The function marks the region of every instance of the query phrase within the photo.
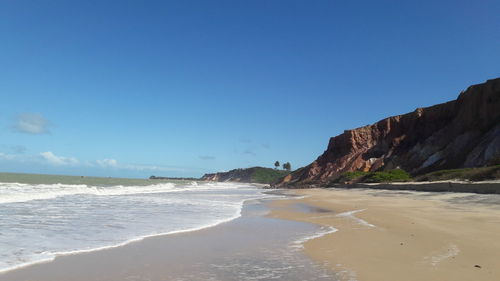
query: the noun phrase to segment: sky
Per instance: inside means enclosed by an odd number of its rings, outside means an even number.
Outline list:
[[[275,161],[290,162],[293,170],[311,163],[326,149],[329,138],[350,129],[373,123],[384,118],[454,99],[467,87],[500,76],[500,2],[496,0],[412,1],[329,1],[259,0],[165,1],[89,0],[81,1],[18,0],[0,2],[0,172],[14,172],[125,177],[171,176],[176,177],[198,177],[205,173],[255,166],[273,167]]]

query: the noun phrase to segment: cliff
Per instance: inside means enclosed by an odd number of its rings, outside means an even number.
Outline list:
[[[291,172],[286,171],[260,167],[251,167],[253,168],[240,169],[236,169],[226,172],[222,172],[209,174],[205,174],[200,180],[211,181],[225,182],[228,181],[236,182],[257,183],[261,183],[266,184],[274,182],[279,179],[289,174]]]
[[[445,169],[485,166],[496,161],[500,158],[500,77],[481,84],[471,86],[465,91],[461,92],[456,100],[424,108],[418,108],[413,112],[384,119],[374,124],[347,131],[340,135],[331,138],[325,152],[309,165],[296,171],[280,180],[277,185],[284,186],[327,183],[338,177],[344,172],[355,171],[376,171],[400,168],[414,175]]]

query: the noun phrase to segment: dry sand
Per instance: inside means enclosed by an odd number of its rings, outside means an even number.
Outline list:
[[[54,261],[35,265],[1,274],[0,281],[94,281],[209,280],[237,281],[246,280],[348,280],[371,281],[411,280],[500,281],[500,195],[486,195],[414,192],[408,191],[325,189],[309,189],[288,191],[305,197],[300,199],[276,200],[266,204],[257,203],[247,204],[241,218],[208,229],[181,234],[154,237],[120,247],[87,253],[57,257]],[[312,262],[295,246],[296,241],[304,241],[315,236],[321,237],[304,242],[304,253],[317,262]],[[318,227],[312,224],[324,225],[320,232],[329,233],[334,227],[337,231],[323,236],[317,234]],[[271,206],[271,214],[265,206]]]
[[[282,200],[273,202],[272,217],[288,219],[335,227],[339,231],[305,242],[305,253],[317,261],[326,262],[331,269],[339,273],[343,280],[375,281],[408,280],[448,280],[459,281],[500,280],[500,195],[485,195],[388,191],[331,189],[307,189],[292,192],[306,197],[298,200]],[[306,212],[303,207],[297,207],[298,203],[303,206],[316,206],[320,211]]]

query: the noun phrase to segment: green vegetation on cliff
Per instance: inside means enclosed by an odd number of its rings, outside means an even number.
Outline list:
[[[268,184],[274,182],[290,173],[290,171],[284,170],[279,170],[268,168],[259,167],[255,167],[251,169],[253,169],[253,173],[251,175],[251,182],[256,183]]]
[[[341,182],[357,180],[368,175],[369,174],[368,172],[358,171],[354,171],[352,172],[347,172],[341,175],[341,176],[337,181]]]
[[[411,176],[405,171],[401,169],[395,169],[393,170],[383,171],[370,173],[366,178],[365,181],[368,182],[372,182],[376,183],[381,182],[401,182],[408,181],[412,180]]]
[[[415,178],[416,181],[432,181],[451,180],[456,179],[461,180],[480,181],[500,179],[500,165],[496,165],[494,166],[474,168],[468,168],[445,170],[441,170],[422,175]]]
[[[339,177],[332,181],[332,183],[385,183],[394,182],[417,181],[435,181],[454,180],[475,181],[496,180],[500,179],[500,165],[494,165],[496,166],[491,166],[475,168],[465,168],[459,169],[441,170],[417,176],[413,178],[406,172],[400,169],[396,169],[392,170],[375,172],[365,172],[361,171],[345,172]]]
[[[241,169],[236,169],[226,172],[222,172],[210,174],[206,174],[200,179],[203,180],[224,182],[228,181],[254,183],[269,184],[276,181],[281,178],[282,178],[290,173],[290,171],[273,169],[272,168],[256,167],[249,168]]]
[[[412,180],[411,176],[405,171],[401,169],[394,169],[394,170],[371,172],[356,171],[343,173],[340,177],[333,181],[338,183],[351,182],[365,182],[370,183],[393,182],[401,182],[408,181]]]

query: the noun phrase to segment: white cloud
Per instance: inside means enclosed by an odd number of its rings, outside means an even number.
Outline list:
[[[108,158],[92,161],[81,161],[73,157],[66,157],[57,155],[50,151],[42,152],[36,155],[20,154],[12,154],[0,152],[0,161],[12,161],[26,163],[47,164],[55,166],[85,167],[96,168],[111,168],[121,170],[141,171],[144,172],[148,171],[165,172],[186,172],[192,170],[192,168],[187,168],[171,166],[162,166],[138,164],[120,164],[117,160]]]
[[[97,160],[93,162],[86,162],[87,165],[92,167],[108,168],[112,168],[124,170],[143,171],[161,171],[165,172],[170,171],[180,171],[182,172],[186,170],[181,168],[175,167],[168,167],[152,165],[132,164],[120,164],[117,160],[113,159],[107,159]]]
[[[125,165],[121,168],[132,170],[143,171],[162,171],[167,172],[174,171],[183,172],[186,170],[185,169],[174,167],[169,167],[150,165]]]
[[[23,113],[18,116],[14,125],[13,126],[13,131],[21,133],[34,134],[46,134],[50,133],[49,129],[50,123],[46,118],[39,114],[35,113]]]
[[[23,163],[30,162],[38,162],[40,161],[40,157],[38,156],[28,155],[21,153],[8,153],[0,152],[0,160],[12,161],[19,162],[25,162]]]
[[[110,168],[114,168],[118,167],[118,161],[114,159],[103,159],[101,160],[96,160],[96,163],[100,166],[105,168],[112,167]]]
[[[58,156],[51,152],[52,151],[46,151],[48,152],[44,152],[40,153],[40,156],[46,161],[50,164],[60,166],[70,166],[79,164],[79,163],[78,159],[72,157],[68,157]]]
[[[0,159],[9,160],[15,160],[16,156],[15,155],[7,154],[0,152]]]

